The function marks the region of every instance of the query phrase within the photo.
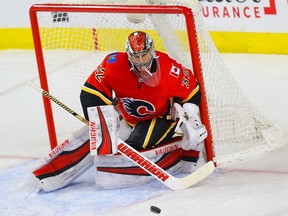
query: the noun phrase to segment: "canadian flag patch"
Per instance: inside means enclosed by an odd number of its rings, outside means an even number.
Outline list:
[[[174,65],[173,64],[170,70],[170,75],[175,77],[178,78],[180,73],[180,69]]]

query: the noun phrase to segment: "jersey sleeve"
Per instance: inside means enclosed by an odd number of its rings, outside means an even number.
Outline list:
[[[109,57],[108,55],[103,61],[92,73],[88,78],[84,84],[84,85],[81,90],[80,99],[84,115],[86,119],[88,119],[88,115],[87,110],[88,107],[104,105],[111,105],[113,99],[112,94],[112,90],[109,86],[106,81],[107,79],[107,74],[106,63],[105,63]]]
[[[194,103],[194,104],[198,105],[200,104],[201,96],[200,86],[194,75],[191,70],[188,69],[184,67],[180,64],[178,64],[174,62],[169,72],[170,78],[174,84],[173,87],[174,98],[176,102],[178,102],[182,104],[188,102]]]

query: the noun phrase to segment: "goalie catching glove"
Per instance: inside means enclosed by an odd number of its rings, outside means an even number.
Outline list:
[[[181,130],[182,128],[184,134],[188,134],[189,136],[189,142],[183,142],[181,146],[182,149],[186,150],[190,150],[192,149],[197,151],[201,150],[203,143],[202,141],[207,137],[207,132],[206,128],[202,123],[199,116],[199,108],[197,105],[190,103],[187,103],[183,104],[183,109],[181,108],[179,104],[175,104],[175,106],[178,112],[179,117],[181,118],[184,123],[181,127]],[[181,111],[178,110],[181,109]]]

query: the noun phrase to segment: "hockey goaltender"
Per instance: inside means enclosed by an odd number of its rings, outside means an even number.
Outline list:
[[[192,72],[170,57],[166,53],[155,50],[153,40],[147,33],[140,31],[130,33],[126,45],[126,52],[116,52],[107,55],[99,66],[89,76],[81,90],[80,98],[85,118],[88,124],[72,134],[46,156],[39,160],[33,172],[39,189],[48,192],[63,188],[72,182],[94,164],[97,187],[121,187],[144,183],[153,180],[160,173],[167,175],[166,180],[161,179],[164,183],[170,175],[182,172],[193,172],[205,163],[205,159],[202,153],[203,149],[203,141],[207,136],[207,132],[199,117],[199,106],[201,98],[200,87]]]

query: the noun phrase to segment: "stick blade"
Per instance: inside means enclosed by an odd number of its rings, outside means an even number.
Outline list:
[[[190,187],[196,184],[211,174],[215,169],[214,163],[211,161],[209,161],[201,167],[194,172],[184,177],[180,178],[174,178],[168,179],[168,182],[166,182],[167,186],[174,190],[182,190]]]

